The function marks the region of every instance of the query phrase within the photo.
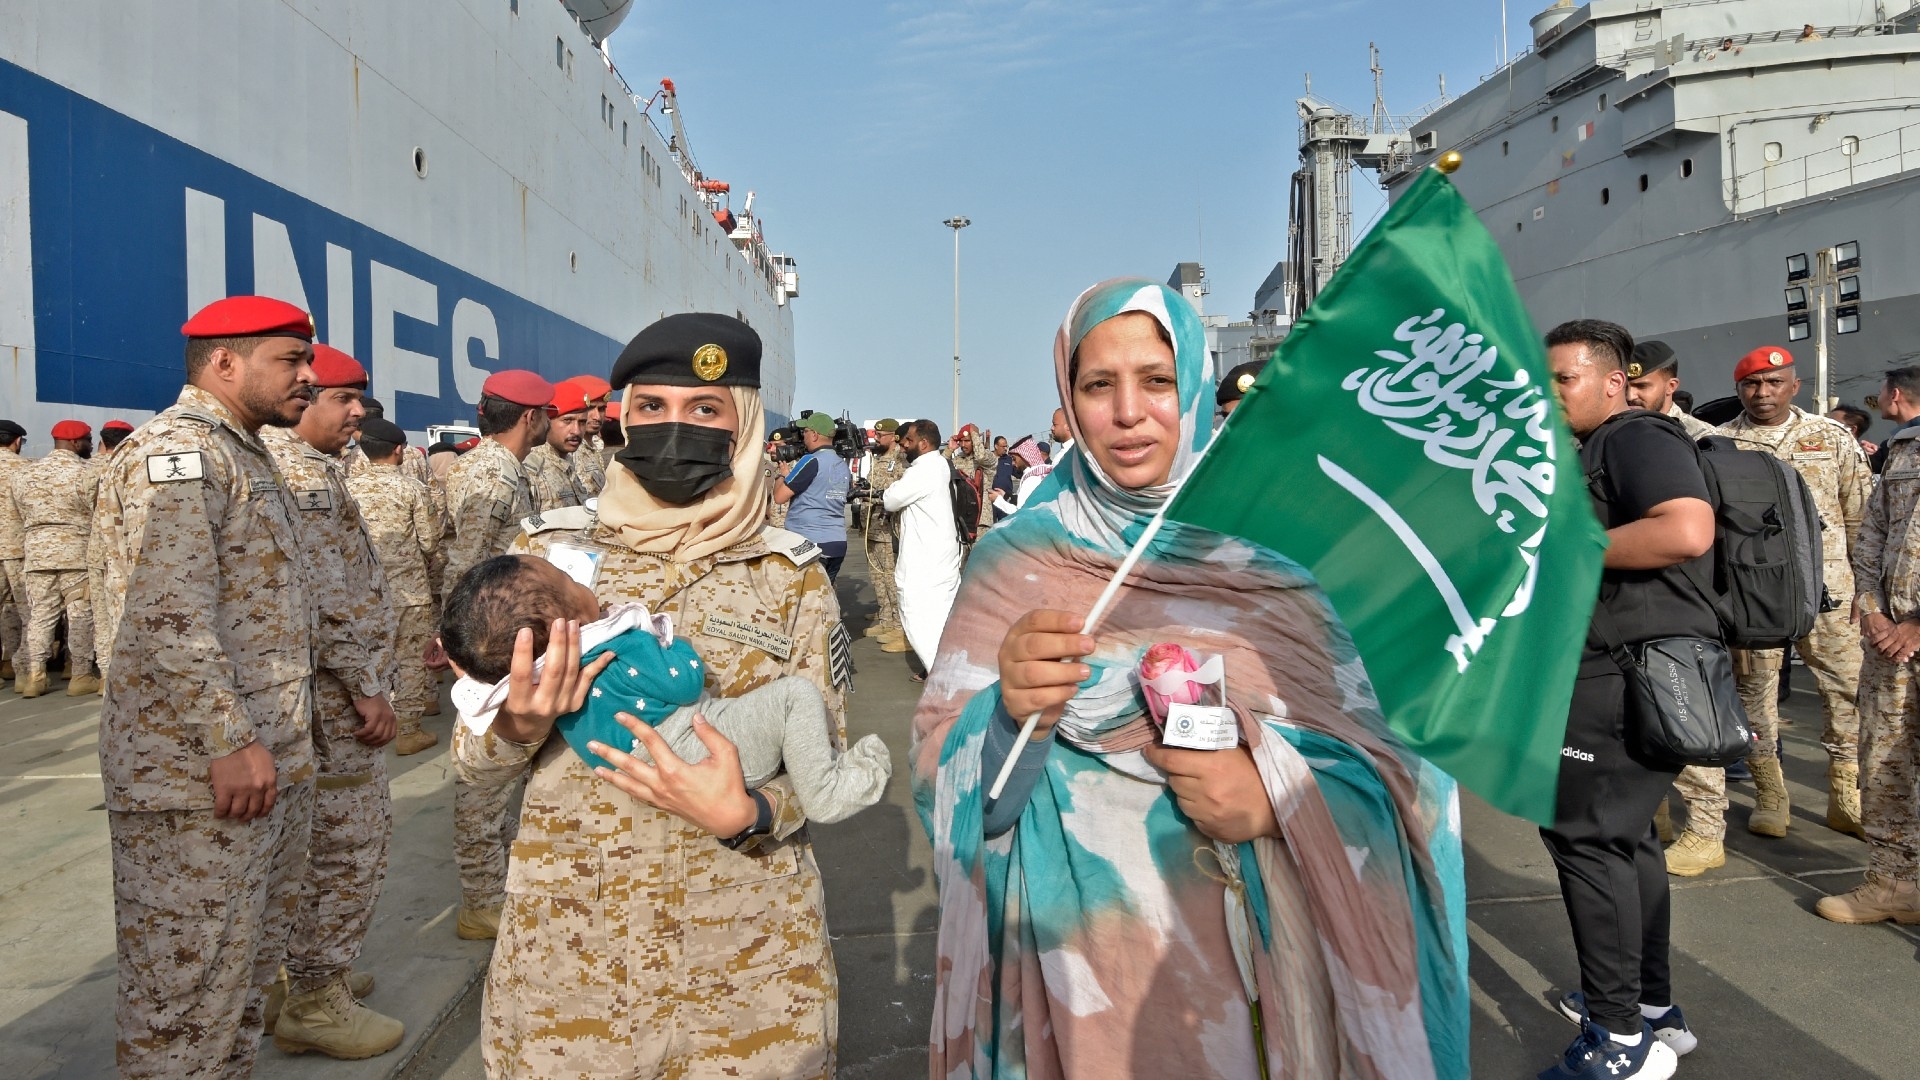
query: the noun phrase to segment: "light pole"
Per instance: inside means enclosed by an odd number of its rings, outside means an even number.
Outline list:
[[[960,230],[971,224],[970,219],[955,215],[942,223],[954,231],[954,358],[953,381],[953,425],[949,432],[949,436],[958,434],[960,423]]]

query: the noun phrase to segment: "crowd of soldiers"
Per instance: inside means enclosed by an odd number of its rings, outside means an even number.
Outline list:
[[[1818,902],[1817,913],[1837,922],[1920,921],[1920,891],[1916,891],[1914,753],[1908,726],[1913,709],[1909,662],[1920,649],[1914,598],[1920,591],[1920,535],[1909,528],[1920,492],[1920,368],[1894,368],[1869,404],[1900,427],[1886,442],[1885,464],[1877,478],[1857,429],[1844,421],[1858,409],[1838,407],[1826,416],[1792,404],[1802,387],[1791,352],[1778,346],[1754,350],[1734,369],[1741,414],[1715,428],[1680,408],[1679,359],[1665,343],[1639,342],[1627,368],[1629,404],[1673,416],[1691,436],[1724,435],[1741,449],[1767,453],[1786,463],[1805,481],[1824,527],[1820,539],[1827,600],[1812,630],[1791,651],[1813,676],[1825,718],[1820,740],[1828,757],[1825,821],[1829,828],[1867,840],[1872,854],[1869,874],[1861,887]],[[1757,740],[1746,761],[1755,793],[1746,828],[1758,836],[1785,837],[1791,820],[1791,800],[1781,766],[1779,688],[1789,653],[1773,650],[1733,650],[1737,689]],[[1682,772],[1675,786],[1685,803],[1685,822],[1677,834],[1665,804],[1656,823],[1665,841],[1667,870],[1675,876],[1697,876],[1726,862],[1727,770],[1692,766]]]
[[[361,1004],[374,979],[353,969],[383,883],[392,822],[385,753],[415,754],[437,743],[420,718],[439,713],[439,602],[467,567],[505,551],[528,517],[573,511],[599,491],[609,450],[601,435],[611,387],[590,376],[551,385],[530,371],[499,371],[484,384],[478,442],[444,469],[385,417],[357,360],[317,343],[308,313],[277,300],[238,296],[209,305],[185,324],[187,382],[177,402],[140,427],[109,421],[96,456],[90,426],[71,418],[52,426],[53,450],[30,459],[20,425],[0,420],[0,643],[18,694],[47,694],[63,620],[69,695],[104,693],[100,753],[112,847],[120,986],[117,1055],[123,1076],[246,1075],[263,1026],[282,1050],[360,1059],[389,1051],[403,1039],[402,1023]],[[474,798],[456,789],[456,853],[463,893],[458,935],[491,939],[497,930],[511,828],[501,795]]]

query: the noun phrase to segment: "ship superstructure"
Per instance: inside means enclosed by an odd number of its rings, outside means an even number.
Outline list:
[[[613,66],[603,44],[630,5],[548,0],[258,0],[182,8],[159,0],[26,0],[8,6],[8,29],[0,35],[0,412],[40,434],[58,417],[142,419],[171,402],[182,380],[178,326],[193,309],[223,295],[253,292],[283,297],[314,312],[319,337],[362,358],[391,414],[407,430],[471,419],[481,383],[492,370],[524,365],[554,378],[605,370],[636,330],[665,314],[696,309],[739,315],[762,335],[767,422],[779,425],[790,415],[795,374],[792,308],[799,284],[792,258],[771,252],[749,204],[731,209],[727,188],[687,169],[648,109]]]
[[[1920,350],[1920,198],[1920,3],[1831,0],[1601,0],[1579,7],[1563,0],[1533,18],[1534,46],[1467,92],[1409,116],[1358,116],[1311,97],[1301,99],[1303,169],[1295,180],[1292,299],[1302,307],[1345,255],[1343,190],[1334,182],[1355,165],[1373,169],[1392,198],[1443,152],[1459,151],[1465,164],[1452,178],[1499,243],[1538,326],[1587,315],[1621,321],[1639,337],[1665,339],[1682,356],[1684,379],[1702,399],[1731,391],[1730,370],[1743,353],[1762,344],[1784,344],[1809,361],[1824,336],[1831,368],[1830,395],[1855,401],[1874,389],[1884,368]],[[1823,323],[1804,268],[1817,270],[1822,250],[1842,261]],[[1801,363],[1810,405],[1816,365]]]

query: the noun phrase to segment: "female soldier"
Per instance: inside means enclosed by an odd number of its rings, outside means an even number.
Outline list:
[[[532,762],[487,991],[482,1052],[491,1077],[829,1077],[833,1072],[838,985],[827,939],[821,884],[798,805],[784,776],[757,792],[746,790],[731,745],[709,727],[700,733],[711,755],[695,766],[679,761],[643,723],[630,724],[654,767],[607,746],[593,748],[621,771],[594,770],[550,732],[554,718],[578,705],[600,665],[579,669],[578,623],[554,623],[545,670],[560,674],[532,684],[532,632],[524,630],[516,650],[512,694],[484,734],[456,739],[458,767],[475,783],[506,782]],[[636,336],[612,367],[626,440],[607,475],[595,522],[561,513],[533,519],[515,550],[545,556],[594,589],[602,604],[636,601],[669,616],[707,661],[707,689],[728,698],[787,674],[809,677],[825,695],[844,748],[843,692],[849,673],[829,661],[829,640],[842,634],[837,603],[823,568],[763,533],[768,500],[761,460],[760,340],[744,322],[715,314],[682,314],[662,319]]]

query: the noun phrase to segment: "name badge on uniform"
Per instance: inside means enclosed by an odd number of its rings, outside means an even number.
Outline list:
[[[793,651],[793,638],[776,633],[745,621],[710,613],[704,619],[702,631],[706,635],[742,644],[756,649],[781,662],[788,660]]]
[[[301,511],[331,511],[333,507],[331,492],[327,487],[307,489],[298,489],[293,492],[296,504]]]
[[[278,481],[271,479],[254,479],[249,482],[249,493],[253,495],[262,495],[274,493],[280,486]]]
[[[150,483],[162,483],[204,479],[204,469],[201,451],[187,451],[178,453],[148,455],[146,459],[147,475]]]
[[[596,589],[598,575],[605,553],[567,543],[552,543],[547,548],[546,559],[578,583],[591,590]]]

